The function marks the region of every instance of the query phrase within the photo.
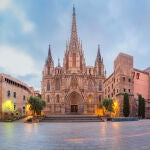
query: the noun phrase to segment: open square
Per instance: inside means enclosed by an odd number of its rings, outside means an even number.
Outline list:
[[[149,143],[150,135],[150,120],[140,120],[142,121],[124,122],[102,122],[98,123],[94,122],[88,123],[45,123],[33,124],[27,123],[23,124],[19,122],[9,123],[0,123],[0,140],[1,150],[9,150],[7,149],[16,150],[73,150],[104,150],[150,150],[150,141]]]

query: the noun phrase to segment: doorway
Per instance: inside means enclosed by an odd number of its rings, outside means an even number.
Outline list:
[[[71,105],[71,112],[78,112],[78,105]]]

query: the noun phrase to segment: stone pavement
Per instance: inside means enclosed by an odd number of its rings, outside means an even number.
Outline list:
[[[102,150],[150,150],[150,120],[141,120],[143,121],[125,122],[93,122],[87,123],[89,122],[75,123],[34,123],[36,124],[28,123],[17,122],[11,123],[0,123],[0,150],[97,150],[95,149]]]

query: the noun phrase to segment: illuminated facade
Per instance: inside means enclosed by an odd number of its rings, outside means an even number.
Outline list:
[[[84,57],[84,53],[82,48],[82,44],[78,37],[76,23],[76,19],[75,8],[73,8],[72,23],[72,28],[71,32],[70,41],[66,45],[66,50],[64,55],[63,64],[62,68],[58,62],[58,67],[54,67],[54,62],[51,53],[50,45],[48,52],[48,56],[46,60],[43,72],[42,81],[42,99],[45,99],[47,103],[45,110],[45,115],[56,114],[94,114],[97,108],[99,103],[103,97],[103,83],[105,79],[105,74],[103,60],[100,53],[100,46],[98,46],[98,50],[97,55],[95,62],[95,66],[87,66]]]
[[[138,108],[138,96],[140,93],[145,100],[146,104],[146,117],[150,117],[150,70],[148,69],[144,71],[143,71],[133,68],[133,56],[128,55],[123,53],[120,53],[117,57],[114,62],[114,71],[104,82],[104,97],[111,98],[112,98],[118,101],[119,105],[119,116],[123,116],[122,107],[123,109],[123,95],[126,91],[129,95],[130,103],[130,116],[137,116]]]
[[[26,84],[8,75],[4,74],[0,74],[0,119],[6,117],[4,116],[11,112],[16,112],[14,111],[21,113],[21,114],[25,114],[26,110],[26,104],[28,99],[33,93],[33,89],[31,88]]]

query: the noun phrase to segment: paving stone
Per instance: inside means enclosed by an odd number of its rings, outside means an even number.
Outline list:
[[[98,149],[107,150],[150,150],[150,141],[149,143],[150,135],[150,120],[140,120],[142,121],[130,122],[98,122],[66,123],[43,123],[31,124],[18,122],[10,123],[0,123],[0,150],[29,150],[27,149],[36,150],[86,150],[94,150]]]

